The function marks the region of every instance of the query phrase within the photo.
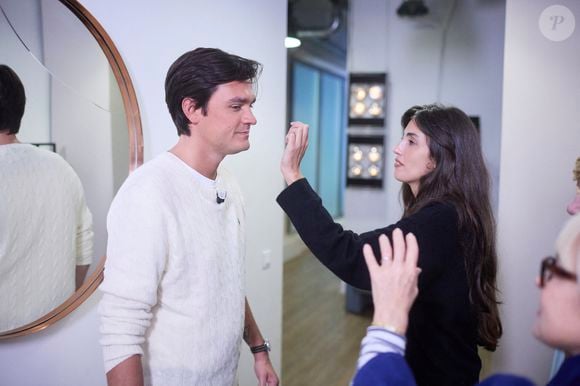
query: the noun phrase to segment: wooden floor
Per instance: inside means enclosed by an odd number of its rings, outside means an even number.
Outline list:
[[[309,253],[286,262],[284,266],[283,311],[283,342],[281,386],[347,386],[353,375],[360,346],[360,342],[372,317],[371,310],[362,316],[350,314],[345,311],[345,295],[340,293],[340,281],[313,257]]]

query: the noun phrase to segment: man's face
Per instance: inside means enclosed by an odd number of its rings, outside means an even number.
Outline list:
[[[249,141],[250,129],[257,121],[252,111],[252,107],[256,98],[250,82],[243,82],[236,81],[219,85],[209,101],[207,107],[207,114],[200,117],[198,124],[193,129],[195,135],[201,139],[207,147],[207,151],[223,158],[227,155],[234,154],[249,149],[250,145]]]

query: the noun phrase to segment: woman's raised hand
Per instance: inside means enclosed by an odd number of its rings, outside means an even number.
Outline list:
[[[292,121],[285,140],[286,144],[281,162],[281,171],[285,180],[288,185],[303,177],[303,176],[300,170],[300,164],[308,145],[308,128],[309,126],[301,122],[293,122]]]
[[[404,237],[402,231],[397,228],[392,232],[393,249],[387,236],[383,235],[379,237],[381,260],[379,265],[370,245],[364,244],[363,252],[370,275],[371,280],[374,309],[373,325],[382,326],[404,336],[408,323],[408,313],[418,293],[417,281],[420,270],[417,265],[419,251],[417,241],[413,234],[409,233]]]

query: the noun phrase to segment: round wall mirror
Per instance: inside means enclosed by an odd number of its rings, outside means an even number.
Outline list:
[[[92,258],[86,277],[53,304],[29,306],[36,302],[21,298],[17,291],[8,306],[4,293],[0,301],[0,339],[29,334],[43,329],[69,314],[93,293],[102,280],[106,246],[106,215],[112,199],[129,172],[141,164],[143,155],[142,129],[136,96],[127,70],[115,46],[103,28],[85,8],[75,0],[0,0],[0,63],[10,66],[21,79],[26,92],[26,108],[18,136],[20,142],[31,144],[59,154],[74,169],[83,186],[86,203],[92,215]],[[2,265],[11,258],[3,255],[0,248],[0,280],[34,284],[45,272],[28,272],[25,277],[13,277],[14,270]],[[34,221],[35,213],[28,213],[30,221]],[[52,269],[50,262],[42,269]],[[30,255],[40,252],[30,249]],[[19,261],[27,256],[19,256]]]

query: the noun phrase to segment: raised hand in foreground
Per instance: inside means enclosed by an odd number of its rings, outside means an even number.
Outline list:
[[[411,232],[404,237],[402,231],[397,228],[392,232],[393,248],[387,236],[381,234],[379,241],[381,255],[380,264],[377,260],[369,244],[364,244],[363,252],[370,275],[371,280],[374,309],[373,325],[380,326],[400,335],[404,335],[407,329],[409,311],[418,293],[417,280],[421,269],[417,265],[419,250],[416,238]]]

